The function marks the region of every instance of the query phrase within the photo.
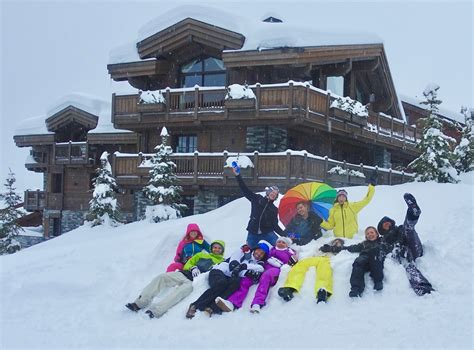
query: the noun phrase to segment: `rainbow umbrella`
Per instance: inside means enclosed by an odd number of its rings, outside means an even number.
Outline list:
[[[287,191],[286,193],[280,201],[278,209],[280,220],[286,227],[296,214],[296,204],[303,201],[310,203],[313,211],[324,220],[328,219],[330,207],[331,208],[336,197],[336,190],[327,184],[318,182],[308,182],[296,186]]]

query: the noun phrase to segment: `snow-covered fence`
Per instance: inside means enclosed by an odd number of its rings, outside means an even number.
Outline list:
[[[365,182],[371,175],[376,167],[359,164],[353,164],[334,160],[327,157],[321,157],[302,151],[295,151],[289,150],[285,152],[267,153],[236,153],[232,152],[212,153],[201,153],[197,152],[191,153],[174,154],[170,157],[177,166],[175,173],[183,185],[213,185],[220,186],[228,184],[228,177],[234,177],[231,173],[225,170],[224,165],[228,157],[245,156],[249,158],[254,166],[242,175],[250,180],[251,185],[263,185],[270,182],[283,186],[308,181],[320,181],[345,185],[357,185]],[[138,185],[146,184],[150,167],[148,161],[152,154],[127,154],[115,152],[112,163],[113,173],[119,184]],[[378,168],[379,178],[379,184],[398,184],[411,181],[414,176],[401,171],[397,171],[390,169]],[[347,170],[348,175],[335,179],[327,172],[337,166]],[[349,176],[356,173],[361,174],[357,176]]]

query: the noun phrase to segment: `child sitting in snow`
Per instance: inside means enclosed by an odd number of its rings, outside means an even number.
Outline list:
[[[166,272],[181,271],[188,260],[194,255],[202,251],[203,250],[207,252],[211,250],[208,242],[204,240],[203,235],[198,225],[194,223],[190,223],[187,227],[186,233],[182,240],[179,242],[174,259],[174,262],[167,267]]]
[[[276,246],[269,250],[268,258],[264,266],[264,271],[259,280],[251,276],[246,276],[241,279],[240,288],[235,292],[226,300],[221,297],[216,298],[216,304],[223,312],[229,312],[241,307],[249,291],[249,287],[258,281],[258,286],[253,300],[251,304],[251,313],[258,313],[265,303],[270,288],[275,285],[279,278],[281,266],[285,264],[293,265],[297,262],[296,253],[288,246],[293,242],[288,237],[279,237],[276,242]],[[258,243],[266,244],[265,240]]]
[[[209,274],[209,282],[210,288],[203,293],[197,300],[190,305],[186,314],[186,318],[193,318],[197,310],[204,311],[210,316],[214,313],[221,313],[220,309],[215,302],[217,297],[227,298],[239,288],[241,278],[245,276],[251,276],[257,279],[264,270],[263,265],[265,259],[268,252],[268,245],[260,243],[252,251],[248,245],[244,245],[236,252],[223,262],[213,267]]]
[[[152,304],[146,312],[150,318],[161,317],[169,309],[190,294],[193,289],[192,283],[193,279],[201,273],[209,271],[213,265],[220,263],[224,260],[223,254],[225,245],[223,241],[217,240],[211,244],[211,254],[203,251],[193,256],[184,266],[183,270],[179,271],[163,273],[154,278],[143,290],[139,296],[134,302],[126,304],[127,308],[135,312],[149,305],[155,297],[164,290],[176,287],[173,293],[169,293],[157,303]]]
[[[374,281],[374,289],[378,291],[383,290],[383,271],[386,246],[380,237],[375,227],[370,226],[365,229],[365,234],[366,240],[358,244],[348,246],[332,247],[324,245],[319,249],[324,252],[337,252],[341,250],[347,250],[352,253],[360,253],[354,262],[350,279],[351,289],[349,296],[352,297],[357,297],[361,296],[365,288],[364,276],[366,272],[370,272],[370,275]]]

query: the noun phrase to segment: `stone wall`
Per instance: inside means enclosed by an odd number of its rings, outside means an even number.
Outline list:
[[[134,194],[134,203],[135,211],[133,214],[133,221],[141,220],[144,218],[147,206],[153,205],[153,202],[147,198],[146,197],[142,191],[135,191]]]
[[[65,233],[77,228],[78,227],[82,225],[83,225],[85,216],[87,212],[88,211],[77,211],[64,210],[62,211],[61,224],[61,233]]]
[[[269,126],[248,126],[246,134],[246,151],[249,152],[257,151],[260,152],[281,152],[287,150],[288,146],[288,136],[287,131],[285,128]]]
[[[15,237],[15,241],[16,240],[21,244],[21,248],[23,249],[42,242],[46,240],[44,237],[33,236],[19,235]]]
[[[214,192],[208,191],[204,191],[200,190],[194,200],[194,214],[200,214],[205,213],[211,210],[216,209],[219,205],[218,201],[218,197]]]
[[[387,168],[391,168],[391,155],[389,151],[387,151],[387,149],[383,147],[376,147],[374,150],[374,165],[378,165],[380,167]]]

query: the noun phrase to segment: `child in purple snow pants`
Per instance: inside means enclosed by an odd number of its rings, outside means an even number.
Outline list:
[[[264,271],[258,280],[258,285],[255,295],[251,304],[251,312],[259,312],[260,308],[265,305],[265,302],[271,287],[275,285],[278,280],[280,273],[280,269],[283,264],[295,264],[297,260],[295,252],[288,246],[293,242],[287,237],[279,237],[276,242],[276,246],[271,248],[268,259],[265,264]],[[254,276],[246,276],[241,279],[240,288],[227,299],[227,304],[229,311],[241,307],[252,285],[257,282]]]

